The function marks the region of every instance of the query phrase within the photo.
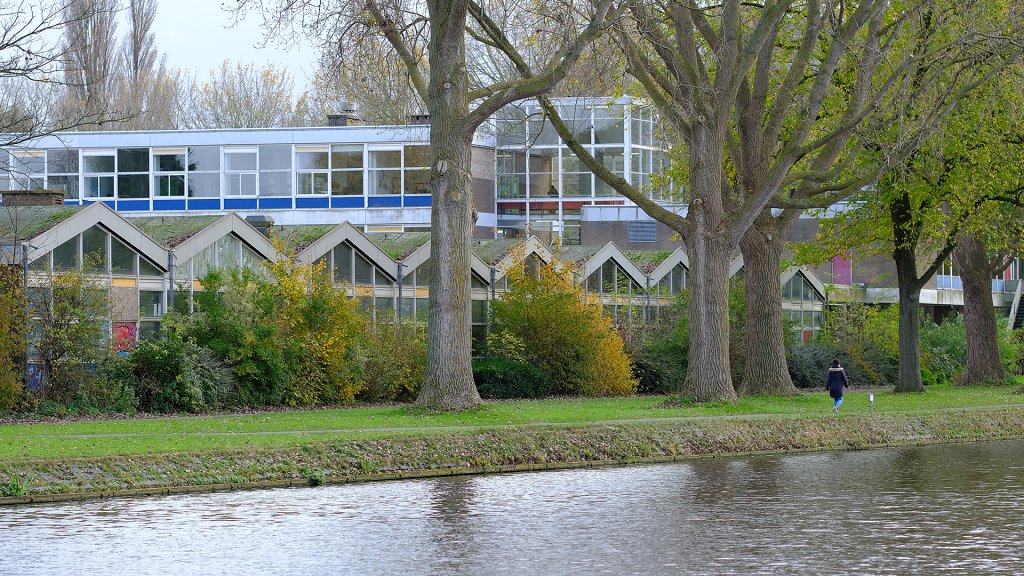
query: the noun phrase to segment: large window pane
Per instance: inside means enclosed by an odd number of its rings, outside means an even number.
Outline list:
[[[241,242],[231,234],[217,240],[216,244],[217,254],[217,267],[221,270],[239,268],[240,250]]]
[[[296,169],[300,170],[329,169],[328,160],[328,153],[325,151],[315,151],[313,152],[296,152]]]
[[[334,278],[336,282],[352,283],[352,247],[346,243],[342,243],[334,248]]]
[[[48,188],[52,190],[59,190],[64,191],[64,195],[65,199],[78,199],[79,195],[79,184],[78,175],[73,176],[49,176],[48,181]]]
[[[292,196],[291,181],[291,171],[284,172],[260,172],[259,185],[259,196]]]
[[[355,169],[363,167],[363,145],[331,145],[331,167],[334,169]]]
[[[85,269],[94,272],[106,272],[107,268],[107,232],[95,226],[85,230],[82,235],[83,260]]]
[[[76,236],[63,243],[53,250],[53,264],[54,270],[67,270],[77,268],[79,260],[79,236]]]
[[[382,195],[399,194],[401,191],[401,170],[370,170],[369,175],[370,179],[368,191],[369,195]]]
[[[405,173],[405,194],[428,194],[431,192],[430,187],[430,170],[418,169],[420,170],[407,170]]]
[[[329,180],[328,173],[324,172],[322,173],[298,173],[296,176],[297,185],[296,194],[327,194],[329,190],[328,181]]]
[[[118,198],[149,198],[150,194],[149,187],[149,179],[148,175],[142,174],[136,175],[118,175]]]
[[[292,148],[290,145],[268,145],[259,147],[259,170],[290,170],[292,166],[292,158],[291,160]]]
[[[355,283],[362,285],[371,285],[373,282],[373,265],[359,253],[355,253]]]
[[[385,150],[383,151],[369,151],[369,168],[373,169],[386,168],[401,168],[401,151],[395,150],[396,151]]]
[[[336,171],[331,172],[331,193],[335,195],[363,195],[363,171]]]
[[[77,149],[52,149],[47,151],[47,169],[50,174],[72,174],[79,172],[79,154]]]
[[[112,198],[114,194],[114,176],[86,176],[84,179],[85,186],[84,195],[85,198]]]
[[[182,196],[185,192],[185,177],[182,175],[156,175],[154,178],[155,195],[159,197],[176,196]]]
[[[188,176],[188,189],[190,197],[220,197],[220,175],[217,173],[190,173]]]
[[[188,147],[188,169],[191,171],[220,171],[220,148],[217,146],[201,146],[199,147]]]
[[[135,252],[117,239],[112,237],[111,240],[111,273],[114,274],[135,276],[136,272],[136,257]]]
[[[84,171],[88,173],[110,173],[114,172],[114,156],[86,156],[83,158],[84,164]]]
[[[134,172],[149,172],[149,162],[150,154],[148,148],[132,148],[130,149],[117,149],[117,168],[119,173]]]
[[[257,154],[254,152],[225,152],[224,156],[225,164],[225,170],[230,171],[255,171],[257,168]]]
[[[594,132],[594,140],[596,144],[623,143],[624,137],[623,110],[621,106],[614,106],[607,108],[599,108],[595,109]]]
[[[139,290],[139,316],[142,318],[150,318],[154,317],[158,318],[163,315],[163,293],[160,291],[155,291]]]
[[[405,146],[405,168],[418,167],[429,168],[431,159],[431,150],[429,146]]]
[[[156,154],[154,158],[156,165],[154,170],[165,172],[176,172],[185,171],[186,167],[186,158],[185,154]]]

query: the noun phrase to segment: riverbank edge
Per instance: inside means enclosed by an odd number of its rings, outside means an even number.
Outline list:
[[[356,437],[286,448],[259,449],[0,462],[0,490],[21,489],[21,494],[0,498],[0,505],[47,503],[121,497],[353,483],[360,482],[673,462],[691,459],[832,451],[1024,438],[1024,409],[1017,408],[913,414],[715,419],[537,427],[510,427],[444,431],[419,434],[404,433],[370,439]]]

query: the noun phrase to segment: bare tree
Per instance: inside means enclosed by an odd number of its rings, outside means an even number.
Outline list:
[[[270,65],[260,69],[251,64],[231,63],[225,59],[219,70],[210,73],[209,80],[205,82],[193,81],[191,88],[183,93],[180,105],[183,126],[187,128],[253,128],[291,126],[302,122],[307,114],[302,109],[305,100],[293,101],[293,77],[286,71]]]
[[[54,2],[32,2],[25,0],[0,0],[0,146],[17,145],[49,133],[91,125],[104,121],[108,116],[105,110],[86,110],[81,107],[66,107],[58,104],[69,82],[74,80],[74,67],[70,48],[61,35],[72,16],[85,21],[93,17],[96,8],[70,13],[71,0],[62,0]]]
[[[117,0],[70,0],[63,5],[64,30],[63,53],[66,59],[63,70],[67,92],[64,105],[70,111],[80,111],[83,115],[101,118],[107,116],[127,116],[124,112],[111,114],[113,100],[117,87],[117,58],[116,17],[118,10]],[[97,126],[102,127],[103,123],[97,120]]]
[[[470,250],[475,214],[470,186],[470,154],[473,137],[478,128],[501,108],[514,101],[546,93],[562,80],[587,47],[601,34],[613,0],[576,4],[569,2],[541,6],[521,2],[519,9],[534,11],[538,29],[560,30],[561,34],[557,49],[550,50],[532,78],[501,81],[475,86],[468,70],[467,52],[474,43],[496,46],[513,43],[491,17],[491,4],[464,0],[428,0],[424,3],[395,0],[366,0],[346,4],[313,0],[239,0],[239,9],[254,8],[263,15],[269,34],[281,37],[312,31],[323,43],[324,50],[352,54],[351,47],[387,41],[392,55],[402,61],[407,80],[426,106],[430,116],[432,227],[431,283],[429,300],[427,373],[417,403],[447,409],[463,409],[480,403],[471,369]]]
[[[121,44],[119,68],[117,79],[117,97],[124,106],[129,117],[117,127],[124,129],[176,129],[179,124],[177,104],[182,85],[180,72],[166,68],[166,58],[159,54],[152,28],[156,15],[156,0],[128,0],[127,7],[128,28]]]

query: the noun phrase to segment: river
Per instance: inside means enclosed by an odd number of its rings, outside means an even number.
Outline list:
[[[700,460],[669,464],[376,483],[300,489],[283,489],[139,498],[0,508],[0,574],[24,576],[49,574],[130,575],[224,574],[315,575],[360,574],[433,575],[550,574],[1024,574],[1024,440],[860,451]]]

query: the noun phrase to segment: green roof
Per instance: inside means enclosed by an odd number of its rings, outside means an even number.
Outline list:
[[[556,257],[563,262],[567,262],[582,263],[587,261],[601,250],[604,246],[599,245],[579,246],[581,245],[567,246],[563,245],[558,248],[556,252]]]
[[[367,238],[390,257],[394,260],[399,261],[403,260],[409,256],[422,246],[429,242],[430,238],[430,232],[404,232],[402,233],[370,233],[366,234]]]
[[[675,252],[672,250],[629,250],[625,252],[626,256],[646,274],[653,272],[657,267]]]
[[[0,238],[6,241],[24,240],[36,237],[70,218],[88,206],[29,206],[27,207],[6,207],[0,208]]]
[[[493,266],[501,261],[516,247],[522,245],[525,240],[521,238],[504,238],[493,240],[475,240],[472,250],[479,258],[489,265]]]
[[[125,218],[126,220],[141,230],[154,241],[166,248],[173,248],[181,244],[224,216],[208,215],[210,216],[172,216],[138,217]]]
[[[339,226],[339,224],[308,224],[306,225],[285,225],[273,227],[273,232],[279,236],[289,248],[293,249],[297,252],[301,252]]]

